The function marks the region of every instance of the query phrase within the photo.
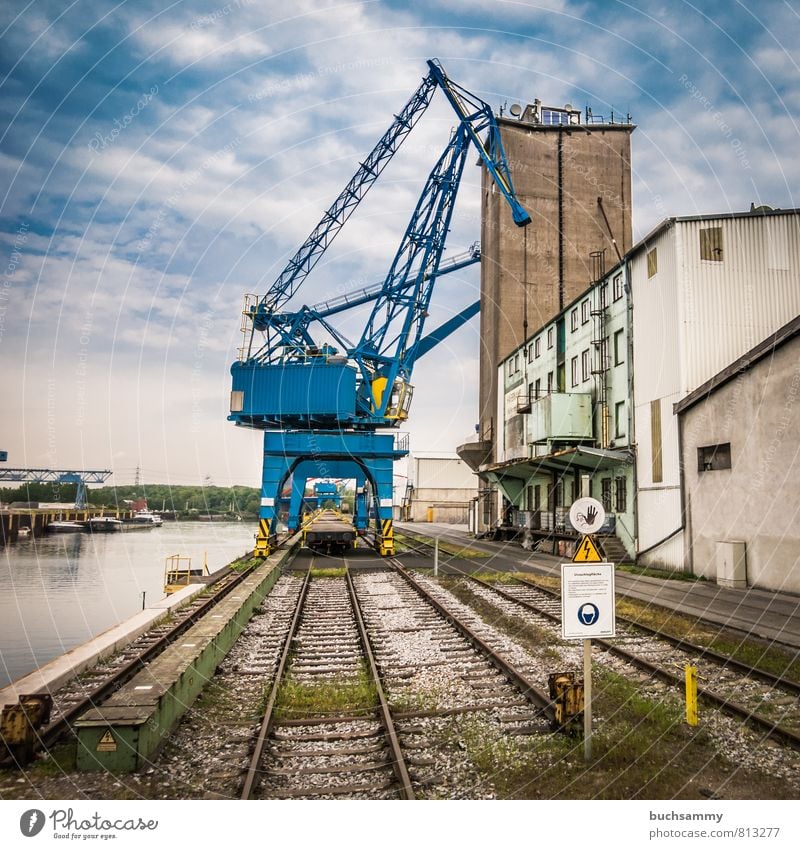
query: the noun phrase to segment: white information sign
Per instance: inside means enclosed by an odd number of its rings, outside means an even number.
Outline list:
[[[590,534],[598,532],[606,520],[606,512],[601,502],[593,498],[583,497],[576,500],[572,505],[569,512],[569,519],[574,528],[581,534]]]
[[[590,639],[596,637],[610,637],[615,635],[615,602],[614,563],[561,563],[562,628],[562,639]]]

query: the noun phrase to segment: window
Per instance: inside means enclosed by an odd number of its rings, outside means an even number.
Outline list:
[[[581,323],[585,324],[589,322],[590,312],[589,305],[589,301],[588,299],[581,303]]]
[[[626,405],[625,401],[615,403],[615,438],[621,438],[626,436]]]
[[[719,444],[702,447],[697,448],[698,458],[698,472],[702,472],[725,469],[731,469],[731,456],[730,443]]]
[[[614,333],[614,362],[615,366],[623,364],[625,360],[625,348],[624,329],[620,329]]]
[[[574,308],[571,312],[570,318],[571,322],[571,329],[573,332],[578,330],[578,309]]]
[[[660,399],[651,401],[651,445],[652,455],[651,459],[652,467],[652,481],[655,483],[663,481],[662,450],[661,416]]]
[[[547,332],[547,348],[552,350],[554,343],[554,328],[550,327]]]
[[[582,381],[588,381],[590,377],[590,349],[585,349],[581,355],[581,371]]]
[[[657,259],[657,249],[655,247],[647,253],[647,273],[648,279],[653,277],[658,272]]]
[[[550,394],[554,391],[554,374],[552,371],[547,374],[547,393]]]
[[[601,480],[601,501],[606,512],[611,512],[611,478],[605,478]]]
[[[571,385],[574,387],[578,385],[578,356],[571,358]]]
[[[600,308],[603,309],[608,306],[608,283],[603,283],[600,288]]]
[[[722,227],[714,227],[699,230],[700,241],[700,255],[702,260],[721,262],[723,258]]]
[[[536,512],[541,509],[541,485],[534,485],[534,503],[533,508]]]
[[[539,399],[541,395],[541,379],[538,377],[533,385],[533,399]]]
[[[620,300],[623,297],[624,293],[623,277],[621,273],[616,275],[613,280],[613,300],[616,301]]]
[[[615,513],[622,513],[626,512],[627,493],[626,490],[626,479],[624,478],[620,477],[615,479]]]
[[[533,398],[538,396],[534,396],[534,384],[529,382],[528,387],[528,392],[527,401],[529,405]]]
[[[533,487],[529,485],[526,488],[526,510],[530,512],[533,508]]]
[[[537,338],[534,343],[534,354],[535,358],[539,358],[541,354],[541,338]]]

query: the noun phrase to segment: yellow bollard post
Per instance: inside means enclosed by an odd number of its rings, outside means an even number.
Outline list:
[[[686,722],[691,726],[698,726],[698,721],[697,681],[697,667],[692,665],[686,664],[685,669],[686,711]]]

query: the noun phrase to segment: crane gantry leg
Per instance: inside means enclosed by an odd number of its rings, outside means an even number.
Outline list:
[[[365,485],[368,481],[374,506],[376,547],[382,556],[394,555],[392,516],[393,498],[393,462],[407,455],[409,449],[396,447],[394,434],[377,434],[373,432],[338,432],[264,431],[264,452],[259,523],[254,552],[254,557],[266,557],[274,550],[277,540],[278,505],[281,491],[289,476],[294,473],[289,523],[291,528],[293,504],[296,500],[298,516],[305,482],[309,477],[331,477],[355,479],[357,488],[354,521],[356,529],[363,532],[368,525],[369,505],[365,494]]]

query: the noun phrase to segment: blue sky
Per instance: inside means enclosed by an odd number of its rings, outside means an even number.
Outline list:
[[[0,287],[0,445],[12,466],[114,468],[117,483],[131,482],[137,464],[149,481],[257,484],[260,478],[260,436],[226,422],[230,365],[238,345],[242,294],[266,289],[426,74],[425,59],[438,56],[450,76],[497,108],[505,102],[589,105],[596,114],[630,113],[638,128],[633,135],[634,237],[639,238],[666,216],[748,210],[752,202],[794,208],[798,173],[800,9],[786,2],[609,2],[452,0],[429,2],[302,0],[295,2],[32,2],[6,2],[0,11],[0,244],[3,248]],[[347,287],[379,281],[387,268],[429,169],[445,144],[453,120],[441,94],[302,290],[301,301],[313,302]],[[415,369],[416,395],[409,429],[415,451],[450,451],[470,434],[477,419],[478,322],[476,318]],[[458,253],[479,237],[478,168],[466,169],[447,252]],[[475,268],[438,281],[430,326],[475,299],[479,274]],[[359,337],[358,316],[342,330]]]

